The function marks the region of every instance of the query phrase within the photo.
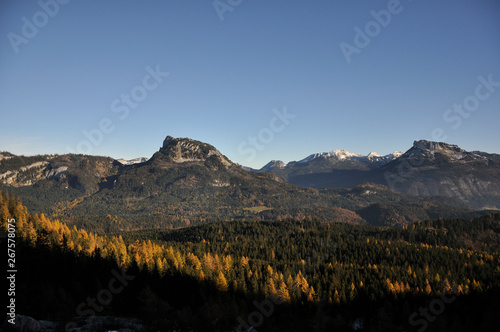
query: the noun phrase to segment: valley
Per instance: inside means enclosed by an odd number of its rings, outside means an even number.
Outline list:
[[[468,331],[478,326],[482,329],[494,329],[500,291],[500,214],[494,214],[469,220],[460,219],[417,222],[400,228],[379,227],[315,221],[250,221],[216,222],[174,230],[160,230],[156,229],[100,235],[48,219],[43,215],[30,215],[18,199],[0,192],[0,219],[16,219],[18,240],[17,251],[19,273],[17,282],[18,312],[35,318],[33,324],[54,331],[92,331],[106,329],[145,331],[195,330],[200,331],[244,331],[247,324],[264,331],[289,330],[394,330],[419,331],[424,327],[429,331]],[[422,319],[421,310],[439,299],[445,299],[443,310],[433,312],[430,320]],[[103,287],[117,278],[124,284],[109,298],[102,298]],[[251,318],[258,312],[262,319]],[[88,298],[96,293],[97,299]]]
[[[35,156],[27,157],[3,153],[0,162],[0,177],[6,189],[20,197],[30,210],[63,220],[94,231],[126,230],[144,228],[182,227],[220,220],[280,220],[284,219],[338,221],[360,224],[399,226],[425,219],[471,217],[482,215],[484,209],[492,211],[499,206],[500,156],[481,153],[469,153],[455,147],[421,141],[405,153],[396,153],[384,157],[373,154],[367,157],[340,151],[328,154],[315,154],[302,161],[283,166],[266,167],[267,172],[249,171],[230,161],[212,145],[187,138],[174,138],[168,135],[161,149],[148,159],[139,159],[140,162],[123,164],[109,157],[74,155]],[[406,164],[417,165],[417,158],[420,166],[407,169]],[[268,209],[254,209],[263,205]]]
[[[190,139],[167,136],[160,149],[149,158],[118,161],[110,157],[75,155],[18,156],[4,152],[0,154],[0,208],[1,232],[6,234],[9,220],[16,220],[18,275],[16,286],[18,319],[40,327],[40,331],[252,331],[312,330],[369,331],[383,330],[398,331],[468,331],[479,325],[483,329],[494,328],[500,290],[500,216],[497,211],[498,156],[479,152],[469,153],[455,146],[418,140],[407,152],[381,156],[374,153],[364,156],[341,150],[312,155],[302,161],[290,163],[272,162],[262,170],[252,170],[233,163],[210,144]],[[421,314],[431,306],[439,300],[440,309],[431,316]],[[124,281],[118,291],[111,292],[117,279]],[[113,295],[107,299],[102,298],[103,291]]]

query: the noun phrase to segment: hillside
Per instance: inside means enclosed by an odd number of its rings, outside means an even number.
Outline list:
[[[47,331],[57,331],[69,327],[92,331],[131,329],[144,332],[161,330],[222,331],[236,330],[244,321],[263,331],[305,331],[314,326],[317,331],[343,330],[352,332],[360,323],[364,330],[398,330],[415,331],[425,327],[430,331],[447,331],[492,330],[496,323],[500,285],[500,215],[491,215],[471,220],[444,220],[420,222],[397,229],[312,221],[218,222],[175,230],[147,230],[102,236],[29,212],[19,200],[0,191],[0,233],[5,236],[8,220],[16,219],[16,266],[19,271],[16,282],[16,314],[30,316]],[[446,310],[430,320],[413,319],[414,313],[444,297]],[[273,309],[263,321],[246,320],[262,303],[273,303]],[[107,289],[112,291],[110,299],[102,295]],[[91,306],[96,296],[98,306]]]
[[[23,157],[4,153],[0,165],[0,176],[7,190],[20,196],[31,210],[75,223],[89,230],[104,231],[161,227],[180,227],[220,220],[282,220],[286,219],[305,220],[319,219],[324,221],[397,226],[424,219],[447,217],[471,217],[479,214],[453,200],[436,197],[423,198],[395,193],[383,185],[363,184],[351,189],[329,189],[301,188],[285,182],[277,176],[269,173],[250,172],[233,163],[210,144],[186,138],[175,138],[168,136],[159,150],[147,161],[125,164],[106,157],[75,155]]]

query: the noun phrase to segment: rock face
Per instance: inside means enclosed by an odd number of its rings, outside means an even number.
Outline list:
[[[396,192],[418,196],[442,196],[456,198],[475,208],[492,208],[500,209],[500,155],[475,151],[471,152],[466,151],[455,145],[424,140],[414,141],[412,148],[404,153],[393,153],[384,157],[371,152],[367,157],[351,153],[344,150],[335,150],[331,152],[312,155],[298,162],[291,162],[284,166],[282,162],[272,162],[263,167],[260,171],[270,172],[295,185],[306,187],[325,188],[323,187],[336,188],[345,187],[352,188],[361,183],[368,182],[386,185]]]
[[[172,143],[175,139],[175,138],[169,135],[168,135],[163,142],[162,148],[165,148]]]
[[[216,148],[209,144],[187,138],[175,138],[171,136],[167,136],[164,141],[162,146],[159,151],[150,159],[160,159],[164,161],[169,161],[177,163],[194,162],[201,162],[209,164],[220,163],[227,167],[232,165],[228,158],[221,154]]]
[[[104,178],[117,173],[118,169],[120,165],[111,158],[105,157],[78,155],[69,154],[65,155],[42,155],[26,157],[3,153],[0,153],[0,183],[16,187],[23,187],[36,185],[43,186],[56,186],[64,189],[73,188],[88,193],[92,193],[99,190],[99,184]]]
[[[260,171],[267,172],[269,172],[274,169],[282,169],[286,167],[286,164],[280,160],[273,160],[271,161],[260,169]]]
[[[476,208],[500,208],[500,155],[474,151],[470,152],[464,150],[455,145],[422,140],[414,142],[413,147],[396,160],[388,164],[382,169],[384,178],[391,189],[402,193],[420,196],[444,196],[457,198],[464,202]]]
[[[488,165],[488,156],[496,160],[495,155],[490,155],[479,152],[468,152],[460,148],[456,145],[452,145],[440,142],[434,142],[423,140],[415,141],[414,142],[412,147],[399,158],[403,160],[411,160],[415,166],[439,164],[444,163],[479,164]]]

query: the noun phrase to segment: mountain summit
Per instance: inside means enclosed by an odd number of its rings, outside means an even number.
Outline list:
[[[333,169],[352,169],[352,168],[365,170],[381,166],[401,156],[404,153],[396,151],[390,154],[383,156],[375,152],[371,152],[365,156],[359,153],[353,153],[343,149],[336,149],[329,152],[325,152],[312,154],[302,160],[290,162],[286,164],[279,160],[273,160],[260,169],[259,171],[282,170],[282,174],[289,173],[294,173],[297,171],[302,174],[311,173],[317,170],[326,168]]]
[[[440,142],[436,142],[424,140],[417,141],[414,141],[413,145],[402,157],[403,160],[408,160],[415,165],[419,165],[419,163],[423,163],[427,165],[438,163],[450,163],[448,162],[457,163],[482,163],[488,165],[488,157],[495,159],[493,155],[477,151],[469,152],[455,145]]]
[[[460,153],[467,152],[456,145],[452,145],[447,143],[441,142],[437,142],[425,140],[417,140],[419,141],[414,141],[413,146],[413,148],[418,149],[424,151],[436,152],[443,151],[449,151],[462,152]]]
[[[270,172],[277,175],[287,182],[300,186],[309,187],[353,187],[358,184],[363,182],[367,182],[364,176],[371,170],[377,169],[398,158],[404,153],[396,152],[383,156],[378,153],[372,152],[365,156],[359,153],[353,153],[343,149],[338,149],[326,152],[312,154],[302,160],[289,162],[287,165],[278,160],[273,160],[257,171],[264,172]]]
[[[364,182],[368,182],[386,185],[396,192],[418,196],[440,196],[456,198],[467,204],[476,208],[500,208],[500,155],[476,151],[469,152],[455,145],[442,142],[436,142],[424,140],[413,141],[413,146],[404,153],[398,152],[383,156],[371,152],[368,156],[350,153],[344,150],[334,150],[330,152],[314,154],[298,162],[291,162],[284,166],[276,162],[267,165],[261,170],[276,174],[286,181],[298,186],[322,188],[336,188],[345,187],[352,188]]]
[[[216,148],[209,144],[188,138],[175,138],[171,136],[167,136],[163,142],[163,144],[159,151],[153,155],[152,160],[156,161],[160,160],[166,162],[182,163],[191,162],[201,162],[212,165],[220,164],[226,167],[231,166],[232,162],[226,157],[219,152]]]

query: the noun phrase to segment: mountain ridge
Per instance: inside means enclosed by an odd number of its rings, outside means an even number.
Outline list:
[[[258,171],[270,172],[295,185],[303,187],[324,188],[336,188],[347,187],[351,188],[363,182],[371,182],[387,185],[393,190],[400,193],[426,197],[435,196],[453,197],[475,208],[491,208],[500,209],[500,155],[477,151],[469,152],[455,145],[442,142],[434,142],[426,140],[416,140],[407,152],[392,154],[392,157],[368,164],[360,161],[359,156],[344,153],[341,160],[334,154],[314,154],[309,156],[320,156],[313,158],[307,158],[302,162],[291,162],[285,165],[278,162],[271,162]]]
[[[363,164],[368,165],[384,164],[401,156],[403,152],[398,151],[385,155],[381,155],[375,152],[371,152],[367,155],[363,155],[359,153],[353,153],[343,149],[336,149],[331,151],[311,154],[305,158],[297,161],[292,161],[285,163],[280,160],[272,160],[261,168],[254,171],[267,171],[271,168],[275,167],[283,169],[284,168],[299,164],[306,164],[320,158],[325,159],[335,158],[336,160],[341,161],[347,160],[349,161],[356,160]]]
[[[94,230],[131,229],[162,227],[179,227],[217,220],[254,220],[315,219],[356,223],[373,223],[378,225],[395,226],[422,219],[431,218],[468,216],[475,212],[446,195],[435,195],[411,196],[393,191],[383,183],[372,181],[361,181],[352,187],[327,189],[301,187],[285,181],[277,174],[265,172],[251,172],[232,162],[212,145],[187,138],[175,138],[168,135],[159,150],[145,162],[125,165],[112,158],[80,155],[41,156],[23,157],[5,153],[0,155],[0,180],[12,192],[21,197],[32,210],[39,213],[43,212]],[[359,180],[374,170],[356,160],[352,161],[344,158],[338,171],[344,174],[357,174]],[[380,177],[397,165],[398,158],[375,170]],[[328,163],[328,158],[314,158],[310,163],[320,167]],[[412,159],[417,156],[416,152],[407,156]]]

